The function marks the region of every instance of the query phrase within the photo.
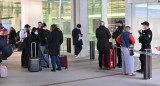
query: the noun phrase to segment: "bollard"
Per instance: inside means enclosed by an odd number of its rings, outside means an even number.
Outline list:
[[[152,78],[152,56],[148,55],[145,55],[144,60],[144,79],[147,79],[145,80]],[[153,52],[150,50],[152,49],[145,49],[144,52],[149,53]]]
[[[94,60],[95,58],[95,41],[90,41],[90,60]]]
[[[70,53],[71,53],[71,38],[67,38],[67,52]]]

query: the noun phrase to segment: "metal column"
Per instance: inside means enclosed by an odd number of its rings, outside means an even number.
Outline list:
[[[95,58],[95,41],[90,41],[90,60],[94,60]]]
[[[152,56],[148,55],[145,55],[144,60],[144,79],[148,79],[152,78]],[[150,50],[152,49],[145,49],[144,52],[149,53],[153,52]]]
[[[71,53],[71,38],[67,38],[67,52],[70,53]]]

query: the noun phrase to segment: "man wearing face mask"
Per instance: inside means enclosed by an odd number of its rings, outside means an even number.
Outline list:
[[[117,47],[120,47],[120,45],[116,40],[119,35],[122,34],[122,33],[124,29],[123,22],[121,21],[117,21],[119,22],[115,22],[117,23],[117,27],[118,27],[114,33],[113,34],[112,38],[115,39]],[[122,63],[121,52],[121,48],[117,48],[117,49],[118,63],[117,65],[120,69],[122,67]]]
[[[35,47],[34,49],[35,45],[33,45],[33,50],[32,51],[34,56],[36,52],[36,56],[38,56],[39,42],[40,42],[38,36],[38,30],[34,27],[33,27],[31,32],[31,36],[30,34],[26,39],[25,37],[23,45],[26,49],[26,53],[27,52],[25,59],[25,68],[29,67],[28,66],[28,61],[30,56],[31,58],[31,43],[34,42],[36,43],[36,51],[35,53],[35,49],[34,51]]]
[[[34,26],[32,29],[31,35],[29,36],[28,37],[27,46],[29,46],[29,49],[28,47],[27,51],[29,54],[30,57],[32,55],[30,54],[31,52],[30,53],[31,48],[31,44],[32,42],[36,42],[36,52],[37,50],[36,54],[38,57],[38,53],[39,45],[40,41],[38,37],[38,28],[37,30]],[[33,50],[33,55],[35,55],[35,50]],[[34,46],[33,47],[34,49]]]
[[[149,27],[149,22],[147,21],[144,22],[140,24],[143,25],[143,29],[145,30],[138,30],[139,35],[140,33],[139,42],[142,44],[141,47],[140,51],[142,51],[146,49],[151,49],[152,33],[152,32]],[[144,73],[144,59],[145,55],[144,54],[140,54],[140,57],[139,57],[141,64],[141,69],[137,70],[137,72],[142,73]]]

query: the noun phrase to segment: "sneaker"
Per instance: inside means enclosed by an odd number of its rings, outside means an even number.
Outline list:
[[[74,58],[79,58],[79,56],[77,56]]]
[[[61,71],[63,69],[58,69],[58,68],[55,70]]]
[[[102,70],[102,67],[99,67],[99,70]]]
[[[136,72],[140,73],[144,73],[142,69],[137,70]]]
[[[55,72],[57,71],[52,69],[52,70],[50,71]]]
[[[47,68],[49,68],[49,65],[47,65]]]
[[[119,64],[118,68],[122,68],[121,64],[120,66]]]

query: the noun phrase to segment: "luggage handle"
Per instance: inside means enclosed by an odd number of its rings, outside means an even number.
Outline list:
[[[32,42],[31,44],[31,57],[33,57],[33,50],[32,52],[33,46],[32,45],[35,44],[35,58],[36,56],[36,42]]]

